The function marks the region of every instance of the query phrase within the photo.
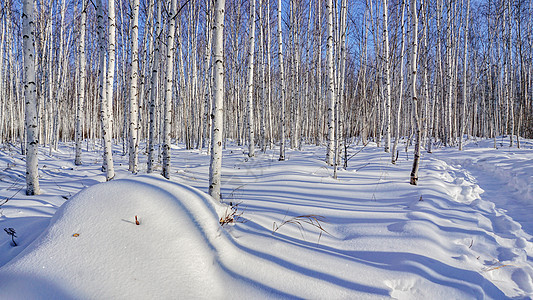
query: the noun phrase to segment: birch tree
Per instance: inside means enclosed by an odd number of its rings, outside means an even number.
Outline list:
[[[388,16],[388,9],[387,0],[383,0],[383,28],[384,48],[385,88],[385,139],[384,152],[390,152],[391,132],[391,91],[390,74],[391,68],[389,48]],[[394,156],[394,152],[392,155]]]
[[[327,38],[327,62],[328,98],[329,102],[328,111],[328,143],[326,157],[326,161],[328,165],[333,166],[334,161],[335,141],[335,83],[334,79],[333,42],[333,7],[332,0],[327,0],[326,4],[327,18],[328,37]]]
[[[106,87],[105,91],[106,99],[104,99],[105,105],[101,106],[105,109],[102,113],[104,120],[104,148],[105,154],[106,180],[108,181],[113,179],[115,175],[112,154],[113,123],[113,105],[114,85],[115,65],[116,29],[115,6],[115,0],[108,0],[108,46],[107,50],[108,56],[108,60],[106,78]]]
[[[24,64],[24,86],[25,108],[26,144],[26,195],[36,195],[40,194],[38,174],[38,146],[39,142],[38,137],[39,130],[38,125],[37,97],[35,68],[34,57],[35,53],[34,8],[33,0],[23,0],[23,7],[22,19],[23,29],[23,42]]]
[[[80,18],[80,22],[79,51],[78,49],[79,56],[78,60],[79,70],[78,78],[79,82],[78,87],[77,108],[76,121],[76,133],[75,140],[76,144],[75,159],[75,165],[82,165],[82,146],[83,132],[84,110],[85,90],[86,72],[86,68],[85,39],[86,30],[87,12],[87,0],[82,0],[82,9]]]
[[[138,170],[138,100],[139,96],[138,89],[138,72],[139,68],[138,37],[139,7],[139,0],[133,0],[132,7],[132,11],[130,24],[131,28],[131,61],[130,94],[129,119],[130,117],[129,130],[130,137],[129,146],[129,171],[136,174]]]
[[[283,48],[282,25],[282,13],[281,0],[278,0],[278,54],[281,90],[280,91],[280,152],[279,161],[285,161],[285,106],[286,90],[284,73],[283,56]]]
[[[165,178],[170,179],[170,173],[171,161],[170,163],[171,133],[172,107],[172,92],[173,78],[174,56],[175,49],[174,46],[174,41],[176,28],[177,6],[177,0],[171,0],[171,8],[169,18],[169,26],[167,38],[167,59],[166,63],[165,84],[164,112],[163,139],[163,165],[162,174]]]
[[[463,135],[465,134],[466,116],[466,110],[467,104],[466,106],[467,88],[467,77],[468,63],[467,59],[468,55],[468,40],[469,18],[470,4],[470,0],[467,0],[466,15],[466,23],[464,29],[464,42],[463,63],[464,61],[463,70],[463,80],[462,97],[463,103],[461,117],[459,135],[459,150],[463,150]],[[511,139],[512,142],[512,136]]]
[[[205,68],[204,81],[205,90],[204,97],[204,103],[205,107],[204,112],[204,131],[203,135],[202,148],[207,147],[209,152],[211,147],[210,146],[211,118],[210,118],[212,107],[211,102],[211,98],[212,72],[213,70],[211,66],[212,44],[212,30],[211,26],[212,18],[212,5],[210,5],[211,0],[206,0],[206,24],[205,22],[206,34],[205,38],[207,44],[205,56],[205,61],[204,70]]]
[[[253,99],[254,71],[254,60],[255,38],[255,6],[256,0],[251,0],[250,7],[250,21],[249,39],[248,62],[247,93],[248,103],[248,121],[249,149],[248,156],[252,158],[255,154],[254,124],[254,109],[253,111],[254,103]]]
[[[401,26],[401,35],[400,60],[400,65],[398,85],[398,89],[399,89],[397,102],[396,113],[395,138],[392,149],[391,154],[391,161],[394,165],[396,162],[396,150],[399,142],[400,136],[400,129],[401,115],[403,92],[404,70],[404,62],[405,40],[405,23],[404,25],[405,8],[406,4],[405,3],[406,0],[402,0],[401,9],[401,18],[400,22]]]
[[[155,148],[154,150],[156,127],[156,108],[159,72],[160,60],[161,34],[161,22],[162,2],[157,2],[157,6],[156,27],[154,32],[155,38],[154,56],[152,64],[151,73],[150,101],[149,110],[149,124],[148,143],[147,148],[148,148],[147,171],[150,174],[153,170],[153,166],[155,161],[154,154]]]
[[[109,80],[108,72],[109,70],[114,71],[114,69],[106,69],[105,47],[104,22],[104,12],[101,0],[96,0],[97,13],[99,54],[99,84],[98,91],[100,102],[101,125],[103,133],[104,149],[104,155],[103,153],[104,160],[102,168],[106,173],[106,180],[108,181],[114,178],[114,170],[112,157],[111,140],[112,130],[108,105],[109,104],[108,97],[107,84]],[[114,9],[114,0],[109,2],[113,2],[110,6],[112,5]],[[111,11],[110,13],[109,12],[111,18]]]
[[[416,86],[417,82],[417,62],[418,40],[418,27],[417,4],[417,0],[411,0],[410,8],[411,12],[411,41],[412,39],[411,48],[412,55],[410,60],[411,72],[411,97],[413,102],[413,106],[415,121],[415,144],[413,165],[410,178],[410,185],[417,185],[418,181],[418,173],[420,158],[421,134],[421,123],[419,115],[419,102],[417,96]]]
[[[208,191],[211,196],[218,201],[222,200],[220,188],[221,188],[221,174],[222,152],[224,93],[224,37],[223,39],[224,26],[225,0],[215,0],[214,5],[215,13],[213,27],[213,48],[214,70],[213,103],[213,111],[211,117],[212,118],[211,151],[209,175],[209,186]]]

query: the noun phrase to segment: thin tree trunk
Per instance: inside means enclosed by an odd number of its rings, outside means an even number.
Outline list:
[[[211,14],[212,7],[210,4],[211,0],[206,0],[206,42],[207,44],[205,56],[205,63],[204,86],[205,86],[204,101],[205,108],[204,109],[204,131],[203,136],[202,147],[207,147],[209,153],[210,149],[210,142],[211,122],[211,118],[210,118],[212,106],[210,100],[211,96],[212,74],[211,53],[212,55],[212,31],[211,24],[212,12]]]
[[[171,0],[171,9],[169,17],[169,26],[167,40],[167,55],[165,79],[165,89],[164,112],[163,145],[163,165],[162,174],[165,178],[170,179],[170,170],[171,164],[170,160],[171,154],[171,130],[172,108],[172,90],[173,80],[174,58],[175,47],[174,42],[176,28],[177,0]]]
[[[264,49],[265,28],[264,23],[265,25],[264,17],[262,12],[263,6],[263,1],[261,0],[259,7],[259,15],[260,23],[259,28],[260,28],[259,32],[260,36],[259,35],[260,50],[259,50],[261,61],[260,60],[261,68],[261,125],[260,123],[261,128],[260,132],[261,138],[261,148],[264,153],[266,150],[266,104],[265,106],[266,98],[266,80],[265,71],[266,63]]]
[[[252,158],[255,154],[254,121],[254,112],[253,108],[254,104],[253,97],[253,86],[254,59],[255,37],[255,0],[251,0],[250,7],[250,25],[248,59],[247,93],[248,103],[248,131],[249,137],[248,141],[249,145],[249,149],[248,156]]]
[[[86,67],[85,42],[86,27],[87,13],[87,0],[82,0],[82,7],[80,23],[80,30],[79,53],[79,77],[78,75],[79,82],[77,107],[76,124],[76,142],[75,161],[75,165],[82,165],[82,148],[81,150],[83,135],[84,105],[85,90],[86,72]]]
[[[38,125],[37,96],[36,86],[35,63],[34,59],[35,51],[34,14],[34,5],[33,0],[23,0],[23,7],[22,19],[23,29],[23,43],[24,65],[24,86],[25,108],[25,119],[26,135],[27,139],[26,144],[26,195],[36,195],[40,194],[38,174],[38,146],[39,142],[38,137],[39,130]]]
[[[405,0],[402,0],[401,17],[401,27],[402,31],[401,36],[401,45],[399,58],[400,60],[399,85],[398,101],[396,115],[395,134],[395,138],[391,153],[391,161],[394,165],[396,163],[397,155],[397,147],[399,142],[400,136],[400,127],[402,103],[403,93],[404,69],[404,61],[405,41],[406,31],[404,22],[405,10]]]
[[[389,152],[391,136],[391,77],[390,73],[391,69],[391,59],[389,51],[389,44],[388,21],[388,11],[387,0],[383,0],[383,30],[384,42],[385,84],[385,140],[384,151]],[[394,158],[394,151],[392,155]]]
[[[162,2],[157,2],[157,12],[156,21],[155,38],[154,59],[152,65],[150,98],[149,119],[149,128],[148,147],[147,172],[150,173],[153,171],[155,159],[154,156],[154,150],[156,130],[156,112],[157,96],[159,72],[158,71],[160,67],[160,58],[161,36],[162,32],[161,27],[161,20]]]
[[[467,1],[466,24],[464,30],[464,47],[463,60],[464,64],[463,69],[463,82],[462,97],[463,102],[461,118],[461,125],[459,137],[459,150],[463,150],[463,135],[465,134],[466,120],[467,83],[467,70],[468,66],[467,62],[468,54],[468,40],[469,20],[470,0]]]
[[[335,134],[335,84],[334,80],[333,43],[333,7],[332,0],[327,0],[326,4],[327,16],[328,23],[327,26],[328,30],[327,45],[327,65],[328,73],[327,71],[328,81],[328,100],[329,104],[328,111],[328,147],[326,155],[326,161],[328,165],[333,166],[334,162]]]
[[[223,53],[224,47],[224,38],[223,40],[224,25],[225,0],[215,0],[214,6],[215,10],[215,14],[213,28],[213,45],[214,73],[213,104],[212,125],[212,144],[209,174],[209,194],[218,201],[222,200],[220,188],[221,188],[221,175],[222,151],[224,100],[224,57]]]
[[[421,124],[419,116],[419,106],[416,89],[417,73],[417,61],[418,39],[418,28],[417,5],[417,0],[411,0],[410,11],[411,9],[412,41],[411,47],[412,57],[410,62],[411,68],[411,95],[413,102],[413,106],[415,121],[415,145],[413,165],[410,178],[410,185],[417,185],[418,181],[418,172],[420,160],[421,128]]]
[[[129,144],[129,171],[136,174],[138,170],[138,117],[139,101],[138,80],[139,64],[138,41],[139,4],[139,0],[133,0],[130,24],[131,28],[131,70],[130,85],[129,118],[130,119],[129,126],[129,135],[130,139]]]
[[[280,112],[280,152],[279,161],[285,161],[285,103],[286,91],[284,73],[283,56],[283,52],[282,25],[282,17],[281,0],[278,0],[278,57],[280,68],[280,81],[281,85],[280,106],[281,111]]]
[[[106,181],[113,179],[114,175],[111,147],[111,123],[109,119],[107,91],[108,87],[106,83],[107,72],[106,71],[105,44],[105,40],[104,29],[105,25],[104,20],[104,12],[101,0],[96,0],[98,28],[99,46],[99,86],[98,90],[100,102],[101,116],[101,122],[104,144],[104,151],[103,158],[104,158],[102,170],[106,172]],[[110,0],[111,5],[114,7],[114,2]],[[115,71],[112,68],[111,71]]]

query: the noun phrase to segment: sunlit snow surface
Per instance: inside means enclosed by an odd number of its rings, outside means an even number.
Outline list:
[[[533,142],[522,140],[522,149],[509,148],[508,139],[498,138],[496,150],[492,140],[470,141],[465,150],[438,148],[431,154],[423,153],[419,186],[408,185],[413,152],[400,151],[397,165],[390,164],[390,155],[372,143],[363,148],[362,143],[350,145],[348,170],[339,170],[337,180],[331,178],[333,170],[324,163],[325,147],[304,146],[302,151],[287,151],[287,161],[278,162],[276,148],[248,159],[243,148],[230,143],[224,152],[222,186],[224,204],[215,203],[206,193],[209,156],[204,152],[176,147],[172,150],[172,177],[170,182],[157,174],[145,175],[145,155],[141,155],[142,166],[138,176],[127,173],[127,156],[121,156],[121,147],[117,147],[115,157],[117,177],[113,182],[98,184],[106,179],[100,171],[101,157],[97,152],[84,152],[84,166],[74,166],[72,144],[64,145],[50,156],[47,149],[41,149],[40,168],[42,196],[24,196],[24,162],[16,149],[0,149],[0,205],[0,229],[0,299],[115,299],[262,298],[363,299],[367,298],[428,299],[492,299],[533,297]],[[229,202],[237,203],[242,222],[219,227],[218,219],[226,213]],[[320,216],[323,230],[303,222],[303,216]],[[14,247],[2,228],[15,228],[19,246]],[[135,226],[135,215],[141,223]]]

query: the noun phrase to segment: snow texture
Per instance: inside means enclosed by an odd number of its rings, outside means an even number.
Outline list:
[[[24,162],[15,149],[3,148],[0,154],[0,227],[16,229],[18,247],[12,247],[10,235],[0,235],[0,299],[161,299],[194,298],[213,299],[233,297],[261,298],[366,299],[496,299],[533,297],[533,222],[530,217],[533,210],[533,142],[522,140],[522,149],[509,148],[506,139],[498,139],[499,149],[493,149],[493,140],[469,141],[464,150],[437,148],[433,154],[422,153],[419,186],[408,185],[413,151],[401,153],[396,165],[390,164],[390,156],[374,145],[351,144],[348,170],[339,170],[338,180],[331,179],[332,169],[325,164],[325,147],[304,146],[302,151],[287,150],[286,161],[279,162],[275,148],[248,159],[245,147],[230,145],[224,151],[222,185],[223,203],[218,203],[205,193],[210,158],[204,152],[172,146],[174,171],[169,181],[158,175],[132,175],[127,172],[127,158],[116,154],[117,179],[106,183],[100,170],[101,158],[96,152],[83,152],[85,165],[73,166],[74,145],[65,144],[49,157],[47,149],[40,149],[41,196],[24,196]],[[221,227],[218,222],[236,202],[242,221]],[[323,230],[304,222],[304,216],[317,216]],[[141,155],[141,166],[145,166],[145,157]]]

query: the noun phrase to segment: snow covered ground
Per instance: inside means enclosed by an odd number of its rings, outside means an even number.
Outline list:
[[[0,299],[129,299],[224,298],[232,297],[263,298],[364,299],[368,298],[427,299],[496,299],[533,297],[533,140],[522,140],[522,149],[509,148],[507,139],[500,138],[494,150],[492,140],[470,141],[464,151],[441,148],[422,156],[419,186],[408,185],[413,151],[401,152],[396,166],[391,164],[389,155],[373,145],[352,145],[348,170],[339,170],[337,181],[331,178],[332,170],[324,164],[325,147],[304,146],[302,151],[288,150],[284,162],[278,162],[276,148],[248,159],[244,147],[229,144],[223,159],[223,195],[225,204],[237,205],[238,222],[220,227],[218,219],[228,213],[228,205],[215,203],[206,193],[209,156],[204,152],[176,147],[172,150],[173,172],[171,182],[157,175],[146,175],[143,169],[135,176],[127,173],[127,157],[120,156],[120,148],[116,148],[117,179],[111,182],[98,184],[106,179],[100,171],[101,159],[96,152],[84,152],[84,166],[73,166],[73,145],[63,144],[59,151],[48,155],[48,149],[41,149],[40,168],[42,195],[31,197],[24,195],[24,162],[17,150],[3,147],[0,151],[0,228],[15,228],[17,247],[12,247],[10,235],[0,232]],[[135,226],[135,215],[141,223]]]

